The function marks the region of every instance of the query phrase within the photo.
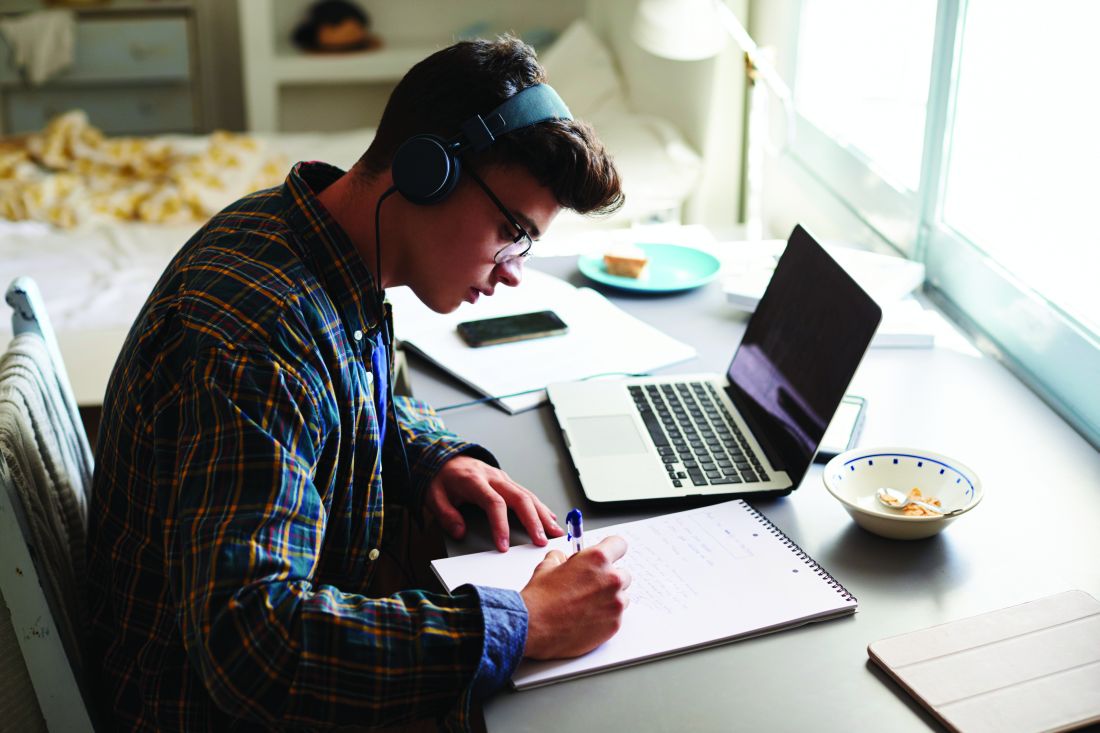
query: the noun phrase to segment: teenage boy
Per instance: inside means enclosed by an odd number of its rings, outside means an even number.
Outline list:
[[[396,86],[369,150],[348,173],[321,163],[298,163],[281,186],[250,195],[212,218],[178,253],[152,292],[128,337],[109,384],[97,448],[89,536],[92,659],[96,660],[99,712],[110,727],[131,730],[246,730],[391,725],[418,718],[446,720],[449,726],[468,728],[470,705],[503,686],[523,656],[540,659],[581,655],[608,639],[620,626],[630,577],[614,565],[627,548],[614,537],[569,558],[550,551],[521,593],[467,585],[451,595],[408,589],[381,598],[374,593],[381,563],[406,562],[393,517],[424,512],[457,539],[466,531],[458,506],[470,502],[486,510],[498,548],[507,551],[509,509],[538,546],[563,533],[553,513],[528,490],[511,480],[486,449],[454,437],[426,405],[391,395],[391,332],[384,288],[407,284],[427,306],[444,313],[521,281],[524,255],[562,207],[585,213],[611,211],[623,201],[616,170],[589,126],[570,119],[528,45],[509,38],[455,44],[422,61]]]

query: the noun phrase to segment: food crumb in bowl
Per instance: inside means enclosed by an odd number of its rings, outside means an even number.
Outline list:
[[[924,496],[919,488],[915,487],[909,491],[908,495],[910,499],[918,500],[941,509],[939,512],[932,511],[916,504],[909,504],[902,508],[902,514],[909,516],[935,516],[942,515],[942,506],[941,501],[937,498]]]

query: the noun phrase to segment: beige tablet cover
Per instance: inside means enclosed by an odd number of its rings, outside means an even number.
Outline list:
[[[868,646],[868,655],[949,728],[964,733],[996,733],[1070,730],[1100,721],[1100,602],[1084,591],[1073,590],[984,614],[874,642]]]

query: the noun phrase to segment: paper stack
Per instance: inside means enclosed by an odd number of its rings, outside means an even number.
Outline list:
[[[826,243],[825,250],[883,307],[883,319],[872,343],[873,348],[917,348],[934,346],[936,333],[946,325],[938,314],[923,307],[911,295],[924,282],[924,264],[907,259]],[[728,302],[736,308],[750,312],[754,310],[770,280],[776,264],[786,245],[784,240],[764,240],[756,242],[733,242],[722,245],[723,275],[722,285]]]
[[[386,291],[393,306],[395,334],[402,342],[485,396],[498,397],[495,402],[511,414],[535,407],[547,399],[543,389],[549,382],[577,380],[601,375],[645,373],[695,357],[696,349],[665,334],[621,310],[593,289],[577,288],[561,279],[527,268],[520,288],[499,287],[492,298],[485,298],[475,305],[464,304],[451,314],[438,314],[428,310],[411,291],[403,287]],[[469,347],[456,333],[456,325],[463,321],[553,309],[570,328],[565,335],[477,348]],[[537,390],[529,394],[515,395],[528,390]]]

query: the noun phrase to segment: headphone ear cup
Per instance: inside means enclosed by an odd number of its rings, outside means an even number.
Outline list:
[[[444,139],[430,135],[417,135],[406,140],[396,151],[391,168],[394,185],[398,192],[410,202],[423,205],[435,204],[443,200],[453,191],[459,180],[460,160],[450,151]]]

